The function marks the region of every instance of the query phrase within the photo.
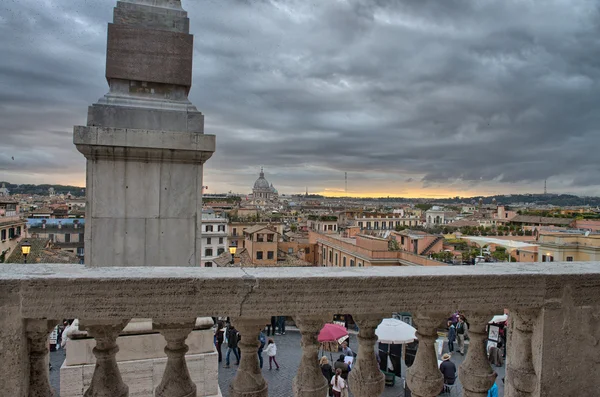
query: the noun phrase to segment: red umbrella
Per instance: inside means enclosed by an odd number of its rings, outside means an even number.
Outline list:
[[[337,342],[341,338],[349,335],[346,329],[340,325],[328,323],[329,324],[325,324],[319,334],[318,339],[319,342]]]

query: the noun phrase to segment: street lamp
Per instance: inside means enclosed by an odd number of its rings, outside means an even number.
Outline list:
[[[21,248],[22,254],[24,258],[24,263],[27,263],[27,256],[29,255],[31,248],[31,244],[27,241],[26,241],[21,244]]]
[[[229,263],[233,264],[235,263],[234,256],[236,252],[237,248],[236,246],[232,246],[228,248],[231,255],[231,262]]]

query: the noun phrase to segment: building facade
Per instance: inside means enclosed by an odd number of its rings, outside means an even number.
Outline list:
[[[228,250],[228,236],[227,219],[219,216],[211,212],[202,214],[202,252],[201,267],[215,267],[214,259]]]
[[[266,180],[263,168],[262,167],[260,172],[259,177],[255,182],[252,191],[252,198],[254,203],[258,205],[266,205],[266,204],[278,201],[279,197],[278,191],[275,188],[271,182],[271,184]]]
[[[21,218],[19,214],[19,203],[9,200],[0,200],[0,256],[5,259],[14,250],[18,243],[26,233],[26,221]]]

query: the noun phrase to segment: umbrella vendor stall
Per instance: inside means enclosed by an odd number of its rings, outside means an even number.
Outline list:
[[[382,358],[381,363],[381,369],[387,373],[392,373],[397,376],[401,376],[401,366],[402,350],[404,345],[413,342],[416,338],[416,329],[405,322],[394,318],[389,318],[383,320],[379,325],[375,332],[378,338],[379,346],[379,356]]]
[[[349,338],[346,328],[340,325],[336,324],[329,323],[324,325],[324,326],[319,333],[318,338],[319,343],[320,341],[320,350],[330,352],[330,357],[333,361],[332,355],[331,353],[339,351],[340,344]]]

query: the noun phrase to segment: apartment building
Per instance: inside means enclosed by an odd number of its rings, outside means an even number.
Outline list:
[[[0,200],[0,254],[4,258],[16,247],[18,243],[25,234],[26,228],[26,221],[21,218],[19,214],[20,209],[18,203],[10,200]]]
[[[201,267],[215,267],[214,260],[228,249],[228,230],[227,226],[228,222],[226,218],[220,216],[211,211],[202,213],[202,250]]]

